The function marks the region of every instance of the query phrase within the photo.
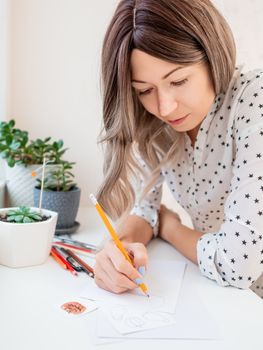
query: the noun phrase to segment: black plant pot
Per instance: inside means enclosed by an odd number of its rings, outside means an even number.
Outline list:
[[[54,211],[58,213],[58,218],[56,228],[56,234],[70,234],[75,232],[79,226],[79,223],[75,221],[79,206],[81,190],[76,187],[68,192],[45,190],[43,191],[42,202],[42,208],[47,209]],[[39,206],[40,193],[40,189],[34,187],[34,206],[37,207]]]

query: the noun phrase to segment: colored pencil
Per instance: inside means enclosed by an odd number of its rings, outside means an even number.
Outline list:
[[[60,258],[54,248],[52,246],[50,254],[52,255],[52,256],[56,261],[62,268],[67,269],[66,263],[65,265],[64,263]]]
[[[92,244],[79,241],[66,238],[55,237],[53,241],[53,242],[57,242],[70,245],[73,246],[97,252],[98,248],[98,247]]]
[[[70,272],[71,273],[75,276],[78,276],[78,274],[73,268],[68,261],[64,258],[59,249],[60,248],[53,247],[53,250],[54,248],[56,252],[59,257],[66,266],[67,268]]]
[[[69,255],[77,262],[78,262],[80,266],[81,265],[84,270],[90,277],[94,278],[94,271],[92,267],[90,266],[75,254],[70,250],[69,249],[65,249],[68,254]]]
[[[88,248],[83,248],[68,244],[60,242],[52,242],[53,247],[54,246],[67,248],[75,251],[81,254],[82,253],[84,255],[94,256],[95,254],[96,253],[92,250],[86,249]]]

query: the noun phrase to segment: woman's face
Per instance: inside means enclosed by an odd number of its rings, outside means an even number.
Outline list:
[[[131,54],[132,84],[137,94],[140,101],[146,110],[174,128],[177,132],[188,132],[189,136],[195,137],[201,123],[210,109],[215,99],[215,93],[211,76],[210,71],[207,64],[203,63],[196,64],[189,66],[184,66],[180,64],[176,64],[156,58],[137,49],[134,49]]]

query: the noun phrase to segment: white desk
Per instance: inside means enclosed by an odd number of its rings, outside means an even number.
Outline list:
[[[90,330],[91,314],[76,318],[70,317],[62,317],[57,309],[60,302],[70,295],[77,296],[77,292],[84,286],[88,277],[84,274],[78,277],[72,276],[69,272],[62,269],[50,256],[45,264],[33,267],[17,269],[11,269],[0,265],[0,350],[63,350],[84,349],[90,350],[98,347],[92,344]],[[123,342],[99,345],[99,349],[120,350],[148,349],[159,350],[162,346],[166,349],[194,349],[198,350],[235,349],[262,349],[263,343],[263,302],[250,290],[240,290],[229,287],[225,288],[219,287],[216,283],[201,276],[198,267],[187,260],[187,267],[185,281],[194,293],[198,294],[205,306],[219,325],[224,340],[155,340],[128,340]],[[101,241],[103,227],[94,208],[80,210],[79,217],[81,228],[74,237],[87,242],[97,243]],[[149,245],[150,257],[181,260],[186,260],[170,246],[159,240],[155,240]]]

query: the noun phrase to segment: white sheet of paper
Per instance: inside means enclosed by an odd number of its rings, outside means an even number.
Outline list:
[[[167,326],[175,323],[174,314],[175,308],[180,290],[186,264],[183,262],[156,260],[150,262],[144,281],[148,287],[150,298],[148,298],[138,290],[120,295],[115,295],[99,288],[95,284],[87,287],[81,296],[99,301],[102,309],[110,322],[121,334],[125,334],[142,331],[149,329]]]
[[[178,300],[175,313],[175,324],[160,328],[123,335],[120,334],[105,317],[101,310],[98,311],[98,316],[97,323],[94,327],[97,325],[96,333],[98,338],[106,340],[115,339],[128,339],[132,338],[143,339],[212,339],[222,339],[216,322],[206,309],[199,296],[195,292],[194,290],[189,288],[189,283],[185,280],[184,280]]]

